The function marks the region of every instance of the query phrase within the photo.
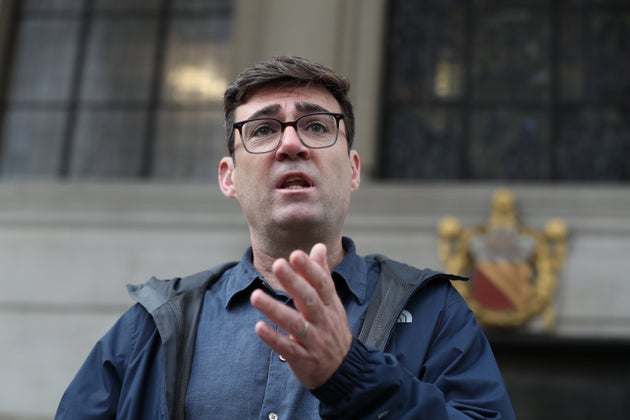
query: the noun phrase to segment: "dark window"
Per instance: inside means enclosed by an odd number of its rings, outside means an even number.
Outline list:
[[[4,59],[9,65],[0,82],[0,139],[0,176],[5,179],[54,178],[136,178],[197,179],[214,176],[217,161],[226,151],[222,112],[222,96],[227,80],[233,16],[232,0],[198,1],[188,0],[25,0],[15,3],[13,23],[6,36],[9,42]]]
[[[630,180],[630,39],[630,2],[623,0],[478,0],[467,2],[451,0],[391,0],[389,5],[383,126],[380,159],[380,177],[395,179],[570,181],[604,181],[621,182]]]

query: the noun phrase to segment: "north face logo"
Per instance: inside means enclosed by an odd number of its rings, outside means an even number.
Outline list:
[[[397,319],[397,323],[412,323],[412,318],[413,318],[411,313],[405,309],[401,312],[401,313]]]

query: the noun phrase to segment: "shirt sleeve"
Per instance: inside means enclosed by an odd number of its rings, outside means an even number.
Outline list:
[[[427,337],[397,336],[396,352],[399,356],[363,344],[355,338],[349,352],[341,366],[328,382],[312,392],[320,401],[320,415],[325,419],[375,418],[382,419],[515,419],[507,393],[490,347],[467,305],[452,287],[446,287],[444,304],[431,315],[425,310],[430,304],[414,314],[414,319],[429,321],[424,324]],[[422,361],[417,372],[411,372],[398,358],[421,357]],[[415,307],[422,307],[423,302],[415,302]],[[417,351],[425,346],[427,351]]]

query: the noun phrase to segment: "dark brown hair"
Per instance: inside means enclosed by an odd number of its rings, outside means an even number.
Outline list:
[[[228,87],[224,95],[224,102],[225,122],[227,133],[227,144],[229,153],[233,157],[234,149],[234,131],[232,127],[235,122],[235,111],[238,106],[246,102],[257,89],[268,86],[289,87],[321,86],[327,89],[339,103],[344,120],[349,151],[352,147],[354,132],[354,119],[353,108],[348,96],[350,81],[345,77],[325,66],[301,57],[291,56],[275,56],[243,70]]]

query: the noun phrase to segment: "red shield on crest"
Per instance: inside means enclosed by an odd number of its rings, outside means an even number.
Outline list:
[[[499,260],[497,261],[477,261],[475,265],[473,275],[470,281],[470,292],[473,298],[482,306],[495,310],[515,310],[532,297],[534,292],[533,283],[533,270],[527,262]]]
[[[481,235],[476,236],[471,240],[470,249],[473,256],[473,274],[470,283],[470,296],[481,306],[491,310],[504,311],[514,311],[531,299],[535,291],[535,280],[534,271],[530,261],[534,245],[531,238],[518,232],[514,229],[492,229]]]

